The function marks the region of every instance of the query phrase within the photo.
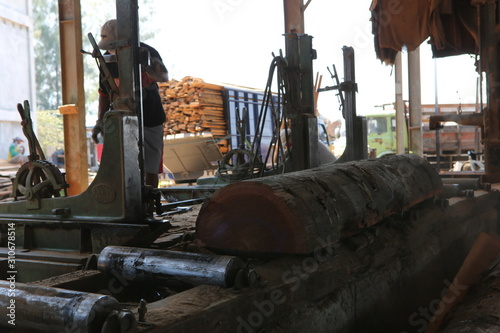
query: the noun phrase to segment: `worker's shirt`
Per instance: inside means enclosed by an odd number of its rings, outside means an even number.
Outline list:
[[[19,154],[20,154],[20,146],[16,144],[11,144],[9,148],[8,155],[8,159],[10,159],[15,156]]]
[[[165,112],[160,97],[157,83],[145,72],[141,71],[142,90],[143,110],[143,122],[145,127],[154,127],[163,124],[166,120]],[[114,62],[106,64],[113,78],[115,78],[115,82],[119,89],[119,77],[118,64]],[[148,49],[151,58],[157,58],[162,61],[161,57],[157,51],[153,47],[141,42],[140,46]],[[101,73],[100,80],[99,93],[108,97],[109,97],[109,93],[106,89],[103,83],[103,76]],[[104,53],[109,55],[109,52]]]

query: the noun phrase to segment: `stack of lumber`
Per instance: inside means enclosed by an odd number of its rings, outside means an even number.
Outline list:
[[[12,181],[9,179],[5,179],[7,178],[0,177],[0,201],[2,201],[10,197],[10,196],[12,192]]]
[[[10,200],[9,199],[12,192],[12,183],[11,179],[14,178],[20,165],[16,165],[8,163],[7,160],[0,159],[0,201]]]
[[[188,76],[179,81],[173,79],[168,82],[159,84],[160,90],[160,94],[167,119],[164,130],[165,135],[184,133],[211,133],[215,139],[220,139],[227,135],[227,125],[224,114],[223,93],[223,87],[218,85],[210,84],[205,82],[201,79]],[[221,141],[220,145],[222,153],[227,147],[227,142]]]

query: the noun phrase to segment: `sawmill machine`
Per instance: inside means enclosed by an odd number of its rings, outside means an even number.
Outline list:
[[[121,88],[114,101],[115,110],[106,113],[103,157],[96,177],[83,193],[73,196],[64,196],[66,185],[63,177],[41,158],[33,134],[27,129],[30,142],[30,160],[19,175],[14,191],[16,200],[0,204],[0,242],[3,257],[0,287],[0,327],[8,329],[17,328],[32,332],[102,332],[250,331],[262,329],[292,312],[294,308],[332,294],[357,273],[360,281],[372,271],[372,262],[377,269],[400,253],[391,249],[378,252],[396,239],[401,251],[410,251],[395,265],[401,265],[402,275],[390,278],[405,287],[414,278],[413,273],[436,258],[430,254],[422,263],[418,258],[421,239],[441,245],[447,233],[434,226],[437,235],[428,240],[427,229],[413,222],[420,215],[447,220],[443,212],[447,207],[446,188],[430,164],[420,157],[412,155],[392,156],[384,159],[352,161],[363,157],[362,138],[354,133],[360,131],[352,127],[345,163],[318,166],[317,147],[317,125],[313,110],[312,60],[316,56],[311,44],[312,37],[302,34],[303,19],[288,10],[292,7],[301,8],[296,1],[285,1],[287,64],[290,74],[286,110],[291,123],[294,154],[292,172],[234,183],[226,186],[205,200],[196,221],[195,240],[180,250],[168,251],[152,242],[171,228],[168,220],[148,219],[147,206],[157,198],[155,190],[145,186],[142,162],[142,122],[137,0],[117,0],[118,39],[116,45]],[[346,72],[346,117],[355,117],[355,95],[354,61],[352,49],[345,47]],[[497,196],[482,193],[481,203],[490,208]],[[380,232],[371,228],[391,217],[396,229],[387,222]],[[18,108],[29,121],[29,102]],[[496,215],[476,225],[490,227]],[[464,210],[475,212],[470,201],[461,205]],[[412,237],[411,228],[416,229],[417,241]],[[356,311],[360,302],[349,304]],[[307,274],[297,272],[296,267],[303,268]],[[374,283],[385,282],[375,277]],[[455,244],[451,237],[445,241]]]

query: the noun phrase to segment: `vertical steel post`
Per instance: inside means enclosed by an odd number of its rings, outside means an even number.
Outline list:
[[[291,150],[292,164],[293,171],[297,171],[318,166],[319,162],[318,151],[318,140],[317,119],[314,114],[314,86],[312,61],[315,57],[312,47],[312,37],[304,34],[304,11],[303,0],[284,0],[286,57],[288,65],[289,85],[287,92],[287,97],[286,114],[291,120],[291,128],[292,132],[291,136],[293,149]]]
[[[484,138],[485,168],[486,174],[484,180],[491,183],[500,181],[500,78],[499,53],[499,45],[497,37],[498,25],[496,20],[499,1],[489,1],[481,7],[482,15],[481,14],[482,29],[481,33],[484,33],[481,39],[485,42],[482,48],[481,60],[485,66],[488,93],[487,100],[488,107],[484,111]]]
[[[440,132],[439,130],[435,130],[436,163],[436,170],[439,172],[441,168],[441,153],[440,136]],[[438,89],[437,63],[437,59],[434,59],[434,75],[435,97],[435,110],[434,114],[437,116],[440,112],[439,104]]]
[[[363,159],[367,159],[367,143],[366,118],[357,116],[356,101],[357,85],[355,79],[355,66],[354,49],[351,47],[345,46],[341,49],[343,50],[344,72],[344,80],[345,86],[343,89],[345,93],[345,103],[344,116],[346,124],[346,148],[343,154],[339,160],[341,162],[345,162]]]
[[[118,98],[115,102],[115,109],[123,112],[132,118],[137,117],[137,126],[133,128],[135,133],[123,133],[122,139],[124,142],[125,151],[124,168],[126,185],[125,192],[125,204],[136,205],[138,201],[143,203],[140,208],[139,214],[145,217],[146,210],[142,190],[145,175],[143,165],[143,120],[141,78],[141,74],[139,54],[139,33],[138,0],[116,0],[117,24],[118,28],[117,35],[117,59],[119,71],[120,83],[120,94]],[[131,165],[125,162],[134,159],[138,160],[138,169],[135,163]],[[128,142],[136,138],[138,142]],[[126,149],[127,145],[131,145],[130,150]]]
[[[301,85],[301,108],[304,130],[304,137],[306,148],[305,153],[307,168],[313,168],[319,166],[318,129],[318,125],[317,118],[315,114],[314,89],[313,66],[313,60],[316,56],[315,51],[312,47],[312,36],[306,35],[301,35],[299,41]]]
[[[409,140],[409,147],[411,152],[419,156],[423,156],[422,118],[421,97],[420,61],[420,50],[418,47],[417,49],[408,53],[408,69],[409,91],[409,127],[410,131]]]
[[[402,60],[401,52],[398,52],[395,61],[394,65],[395,75],[395,106],[396,128],[396,154],[405,154],[405,135],[406,130],[405,115],[405,107],[403,97]]]
[[[80,53],[82,46],[81,13],[79,0],[73,0],[67,1],[59,0],[58,4],[59,10],[60,47],[61,59],[62,101],[63,105],[75,105],[66,109],[73,110],[63,115],[64,131],[64,139],[65,167],[67,174],[66,180],[70,185],[68,192],[69,195],[77,195],[84,191],[88,185],[88,168],[87,147],[85,117],[85,99],[83,77],[83,59]]]

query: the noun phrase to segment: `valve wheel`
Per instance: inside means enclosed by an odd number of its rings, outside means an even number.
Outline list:
[[[226,181],[233,181],[251,178],[254,173],[258,171],[258,168],[256,171],[254,164],[255,157],[254,153],[248,150],[242,149],[233,149],[227,153],[222,160],[218,169],[218,173],[221,178]]]
[[[62,174],[58,168],[50,162],[43,160],[36,160],[34,161],[30,161],[22,165],[16,174],[13,189],[14,199],[19,196],[23,196],[27,199],[60,197],[61,195],[60,190],[67,188],[67,184]]]

